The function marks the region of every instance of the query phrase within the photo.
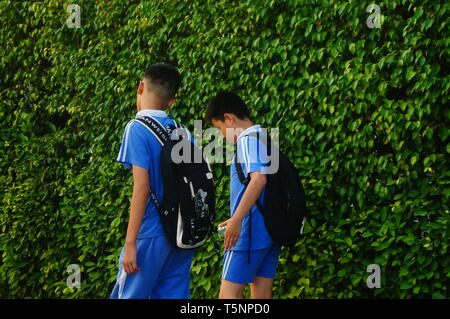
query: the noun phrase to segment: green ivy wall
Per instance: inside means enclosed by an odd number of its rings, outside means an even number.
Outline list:
[[[450,3],[446,1],[391,0],[357,1],[312,0],[244,1],[215,0],[127,1],[71,1],[81,7],[81,28],[67,27],[69,1],[52,0],[39,2],[0,1],[0,298],[107,298],[115,279],[119,253],[124,241],[132,186],[131,173],[115,162],[125,124],[135,115],[135,85],[148,65],[162,60],[178,66],[184,77],[179,100],[168,113],[192,128],[194,119],[202,119],[209,97],[222,89],[234,89],[248,102],[254,121],[265,127],[280,127],[281,145],[300,172],[307,193],[310,218],[305,234],[294,248],[283,249],[274,288],[274,298],[447,298],[450,286],[449,227],[450,176],[449,171],[449,107]],[[216,233],[197,253],[192,266],[192,298],[216,298],[221,272],[221,239]],[[229,165],[216,163],[213,167],[217,186],[217,223],[228,216]],[[368,289],[366,267],[373,263],[381,266],[381,289]],[[365,10],[371,2],[380,5],[382,27],[370,29],[365,22],[371,13]],[[81,266],[81,289],[67,288],[66,281],[70,263]]]

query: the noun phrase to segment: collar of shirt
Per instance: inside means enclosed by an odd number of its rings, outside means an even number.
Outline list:
[[[240,133],[237,140],[238,140],[242,137],[251,133],[259,131],[261,129],[260,125],[255,125],[253,126],[252,126],[246,129]]]
[[[161,110],[155,110],[145,109],[140,111],[136,114],[136,118],[146,116],[152,116],[163,117],[167,117],[167,115],[165,111]]]

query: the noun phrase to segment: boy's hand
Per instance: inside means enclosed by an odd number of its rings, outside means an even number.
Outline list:
[[[136,244],[126,244],[123,258],[122,263],[124,271],[128,274],[138,273],[140,269],[138,267],[136,262],[137,254]]]
[[[221,226],[226,226],[227,228],[225,232],[224,245],[224,249],[227,250],[231,249],[236,243],[239,237],[241,231],[242,225],[242,220],[237,218],[232,217],[226,221],[218,225]]]

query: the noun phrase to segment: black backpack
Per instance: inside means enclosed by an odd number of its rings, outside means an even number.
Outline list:
[[[256,204],[264,219],[265,225],[273,241],[282,245],[289,246],[293,246],[303,232],[303,228],[306,221],[306,208],[305,193],[296,169],[286,156],[279,150],[279,167],[277,172],[266,175],[267,181],[265,188],[264,203],[264,207],[258,199]],[[250,176],[246,177],[245,176],[236,151],[235,162],[237,172],[240,182],[247,186],[250,181]],[[266,140],[259,138],[259,133],[253,133],[246,136],[255,136],[267,146],[267,154],[270,155],[272,150],[277,150],[271,142],[268,134]],[[250,210],[249,222],[249,226],[251,230],[251,212]]]
[[[204,158],[202,152],[194,143],[189,140],[187,129],[174,121],[176,126],[170,125],[165,128],[156,120],[151,117],[145,116],[133,120],[144,125],[152,133],[162,146],[160,157],[160,164],[164,185],[163,199],[160,203],[152,190],[149,195],[158,210],[163,228],[168,239],[174,246],[185,249],[195,248],[203,244],[212,230],[215,213],[215,189],[213,181],[213,176],[208,163]],[[172,160],[172,150],[177,143],[187,143],[183,145],[190,150],[189,160],[178,162]],[[178,139],[174,139],[171,135],[174,130],[178,130]],[[198,164],[193,160],[197,158]],[[153,188],[159,185],[152,185]]]

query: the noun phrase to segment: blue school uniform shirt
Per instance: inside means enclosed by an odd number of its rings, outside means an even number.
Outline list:
[[[116,161],[128,168],[132,168],[132,164],[149,170],[149,176],[150,188],[160,202],[163,196],[163,182],[162,173],[160,169],[160,159],[161,145],[150,131],[143,124],[132,121],[126,127],[123,135],[121,147]],[[157,209],[150,197],[147,201],[147,206],[138,235],[138,239],[157,237],[165,235],[163,229]],[[158,121],[164,128],[168,125],[175,125],[173,120],[169,118],[164,111],[156,110],[142,110],[137,113],[136,118],[145,116],[149,116]]]
[[[267,172],[268,163],[267,150],[266,145],[255,136],[246,136],[257,131],[260,134],[264,134],[260,126],[256,125],[245,130],[238,136],[237,143],[237,148],[238,158],[243,169],[244,175],[246,178],[250,172]],[[235,251],[248,250],[257,250],[266,248],[271,246],[273,242],[265,226],[263,217],[255,203],[251,210],[252,217],[251,224],[251,242],[249,248],[249,221],[250,213],[243,219],[241,232],[235,246],[230,249]],[[240,181],[237,173],[234,158],[231,165],[230,198],[230,204],[231,216],[234,214],[241,200],[246,188]],[[259,196],[259,200],[264,206],[264,200],[265,188]]]

